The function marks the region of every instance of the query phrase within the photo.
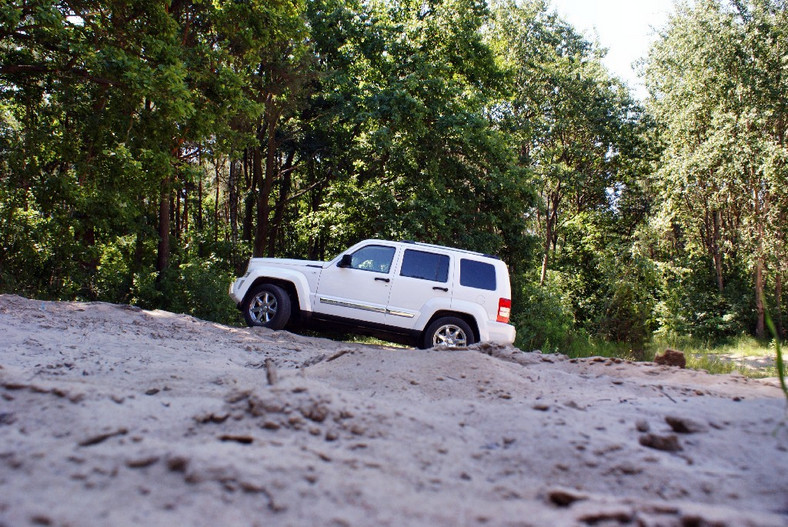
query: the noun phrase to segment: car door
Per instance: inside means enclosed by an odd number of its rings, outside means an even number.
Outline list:
[[[449,308],[452,296],[451,285],[452,268],[450,255],[446,252],[430,247],[405,248],[393,282],[388,308],[387,324],[412,330],[424,309],[432,309]]]
[[[345,254],[346,260],[339,258],[321,272],[313,306],[314,311],[319,314],[363,321],[369,323],[384,324],[386,320],[386,309],[391,289],[392,276],[397,250],[396,246],[378,242],[371,242]]]

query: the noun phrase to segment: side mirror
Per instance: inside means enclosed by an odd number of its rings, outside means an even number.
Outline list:
[[[343,268],[348,268],[352,267],[352,255],[350,254],[344,254],[338,264],[338,267]]]

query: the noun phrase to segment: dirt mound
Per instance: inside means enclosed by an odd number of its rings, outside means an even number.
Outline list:
[[[587,525],[785,525],[788,521],[788,427],[785,423],[786,401],[775,383],[599,357],[580,360],[491,346],[455,351],[400,349],[342,343],[258,329],[229,328],[185,316],[100,303],[49,303],[2,295],[0,307],[0,525]]]

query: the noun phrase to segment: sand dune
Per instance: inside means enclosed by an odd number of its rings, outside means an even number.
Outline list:
[[[764,381],[599,358],[576,360],[500,347],[478,346],[459,351],[401,349],[343,343],[266,330],[227,327],[186,316],[101,303],[42,302],[0,294],[0,525],[224,525],[316,525],[339,526],[384,525],[644,525],[788,525],[788,429],[785,398],[774,379]]]

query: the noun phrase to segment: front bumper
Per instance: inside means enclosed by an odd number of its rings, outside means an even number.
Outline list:
[[[243,284],[245,280],[245,277],[242,277],[230,284],[229,290],[229,294],[237,306],[239,306],[243,299],[243,294],[241,293]]]

